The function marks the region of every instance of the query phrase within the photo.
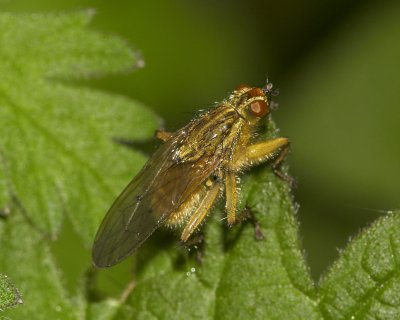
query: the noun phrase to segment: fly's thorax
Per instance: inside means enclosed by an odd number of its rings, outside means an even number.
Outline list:
[[[187,134],[184,143],[179,148],[179,157],[182,162],[196,161],[204,155],[216,155],[222,152],[224,148],[229,148],[230,146],[229,138],[233,128],[237,123],[243,121],[238,114],[236,110],[223,102],[219,106],[200,116],[186,128]]]
[[[224,148],[224,158],[221,166],[223,170],[232,170],[232,164],[236,163],[237,159],[241,158],[246,152],[246,150],[252,139],[253,134],[255,126],[250,124],[246,121],[242,120],[237,122],[232,128],[232,129],[224,144],[226,146],[230,146]]]

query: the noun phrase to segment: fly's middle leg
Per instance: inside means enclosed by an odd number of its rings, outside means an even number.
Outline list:
[[[225,185],[226,201],[226,205],[227,219],[228,225],[232,225],[235,223],[236,219],[236,215],[238,203],[238,199],[237,178],[236,173],[231,171],[228,171],[225,176]]]
[[[214,182],[209,188],[202,199],[200,201],[197,209],[193,212],[188,221],[181,235],[181,240],[186,242],[190,236],[196,229],[204,219],[218,197],[220,190],[220,183]]]

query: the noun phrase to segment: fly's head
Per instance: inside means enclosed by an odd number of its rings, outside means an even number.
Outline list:
[[[251,87],[247,85],[239,85],[230,97],[228,102],[237,112],[241,118],[245,120],[248,124],[253,125],[257,123],[260,119],[264,118],[268,115],[270,111],[271,101],[271,96],[274,95],[271,84],[267,84],[264,88]]]

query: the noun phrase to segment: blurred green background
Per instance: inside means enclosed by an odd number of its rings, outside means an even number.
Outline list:
[[[195,111],[222,99],[241,82],[260,87],[265,84],[266,75],[281,91],[276,100],[280,106],[273,116],[281,130],[281,134],[292,139],[292,149],[288,158],[292,175],[298,179],[298,187],[294,191],[295,200],[299,205],[300,234],[313,276],[316,280],[337,256],[339,248],[343,248],[350,237],[386,211],[400,207],[398,192],[400,184],[400,3],[385,1],[318,1],[314,0],[292,1],[186,1],[180,0],[158,1],[80,1],[76,0],[40,1],[15,0],[1,2],[1,10],[14,12],[65,11],[94,8],[97,13],[91,25],[93,29],[119,35],[142,53],[146,66],[125,74],[90,80],[81,80],[82,84],[121,94],[145,103],[162,117],[168,130],[174,130],[188,121]],[[77,259],[88,260],[88,249],[74,250],[80,245],[76,235],[67,227],[55,248],[61,253],[60,258],[73,269],[73,262]]]

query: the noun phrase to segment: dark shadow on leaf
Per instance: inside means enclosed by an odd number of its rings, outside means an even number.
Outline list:
[[[97,286],[97,278],[98,274],[97,270],[94,266],[90,266],[85,272],[83,278],[84,283],[83,287],[84,293],[85,296],[87,301],[94,302],[98,302],[105,298],[105,296],[98,291]]]
[[[135,151],[139,151],[149,157],[155,152],[162,142],[157,140],[156,138],[145,139],[141,140],[135,140],[119,137],[112,137],[112,142],[129,149]]]
[[[171,252],[176,245],[177,239],[172,231],[161,228],[157,230],[153,233],[149,239],[148,238],[142,247],[140,247],[135,255],[135,274],[140,275],[146,268],[156,256],[162,252]]]

